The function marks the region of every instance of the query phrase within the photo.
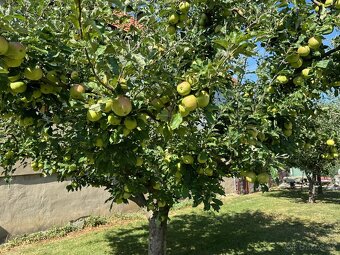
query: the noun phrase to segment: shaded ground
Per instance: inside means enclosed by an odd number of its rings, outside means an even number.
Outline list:
[[[316,204],[300,203],[299,194],[294,192],[286,191],[225,198],[224,205],[219,213],[203,212],[200,207],[194,209],[186,207],[172,211],[168,232],[168,254],[178,255],[191,254],[205,255],[218,254],[259,254],[268,255],[285,254],[289,255],[318,254],[339,254],[340,248],[340,207],[338,199],[339,192],[326,193],[323,200]],[[144,220],[136,219],[136,221],[93,232],[65,238],[61,240],[39,244],[35,244],[17,248],[5,253],[9,255],[56,254],[85,255],[122,254],[126,255],[133,254],[147,254],[147,226]]]

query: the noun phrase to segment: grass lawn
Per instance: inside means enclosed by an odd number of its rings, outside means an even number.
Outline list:
[[[224,198],[224,204],[220,212],[205,212],[200,208],[193,208],[183,205],[171,211],[171,219],[168,229],[168,254],[178,255],[191,254],[197,255],[228,254],[264,254],[269,255],[340,254],[340,192],[328,192],[315,204],[305,204],[306,195],[298,191],[274,191],[263,194],[259,193],[243,196],[232,196]],[[147,255],[147,226],[146,221],[140,214],[128,218],[116,219],[111,226],[75,233],[63,238],[18,247],[2,252],[7,255],[94,255],[117,254],[127,255],[131,254],[138,255]]]

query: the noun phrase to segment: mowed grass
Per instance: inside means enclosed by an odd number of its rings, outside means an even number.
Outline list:
[[[224,205],[219,212],[205,212],[200,208],[192,208],[184,205],[177,208],[171,212],[171,220],[168,227],[168,237],[167,242],[168,254],[178,255],[191,254],[199,255],[230,254],[302,255],[306,254],[340,254],[340,192],[328,192],[315,204],[305,204],[306,194],[299,191],[274,191],[265,194],[259,193],[242,196],[231,196],[224,198]],[[147,222],[139,215],[127,218],[116,219],[111,226],[78,233],[56,240],[51,240],[19,247],[3,252],[7,255],[84,255],[127,254],[142,255],[147,254],[147,239],[148,235]]]

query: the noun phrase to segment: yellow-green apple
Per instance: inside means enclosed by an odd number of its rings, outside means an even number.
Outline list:
[[[285,129],[283,132],[286,137],[290,137],[291,136],[293,132],[292,129]]]
[[[6,54],[7,50],[8,52],[9,44],[8,42],[4,37],[0,36],[0,55],[2,55]]]
[[[309,76],[310,70],[312,69],[308,68],[306,68],[302,70],[301,73],[302,77],[304,78],[308,78]]]
[[[310,53],[310,47],[308,46],[300,46],[297,51],[300,56],[304,57],[309,55]]]
[[[135,129],[137,126],[137,120],[134,118],[126,118],[124,121],[124,123],[125,127],[131,130]]]
[[[198,162],[202,164],[206,163],[208,159],[208,154],[206,152],[202,152],[198,155],[197,160]]]
[[[40,91],[44,94],[51,94],[55,92],[55,89],[53,85],[47,84],[41,84],[40,87]]]
[[[153,185],[153,189],[158,190],[162,189],[161,188],[161,184],[159,182],[155,182]]]
[[[121,121],[121,119],[115,115],[114,114],[110,114],[109,116],[108,114],[108,124],[116,126],[114,125],[120,125]]]
[[[293,83],[298,86],[305,84],[304,83],[304,78],[300,76],[298,76],[293,79]]]
[[[167,28],[167,31],[169,35],[174,35],[176,32],[176,27],[171,25],[170,24]]]
[[[3,58],[5,64],[6,64],[7,67],[18,67],[22,64],[23,60],[24,59],[14,59],[6,57]]]
[[[42,94],[40,90],[41,89],[36,89],[38,90],[34,90],[32,94],[32,97],[35,99],[40,98]]]
[[[179,5],[179,10],[184,13],[188,13],[189,9],[190,9],[190,5],[189,2],[185,1],[183,3],[182,1]]]
[[[260,173],[257,177],[258,182],[261,184],[265,184],[269,182],[269,175],[266,173]]]
[[[23,59],[26,55],[26,50],[25,46],[18,42],[9,42],[8,44],[8,48],[6,53],[5,54],[6,57],[13,59]]]
[[[27,87],[26,83],[25,83],[21,81],[16,81],[18,82],[14,82],[10,83],[10,87],[13,92],[16,93],[22,93],[26,91]]]
[[[46,78],[50,81],[54,83],[57,83],[58,81],[58,75],[56,70],[50,70],[52,71],[48,71],[46,75]]]
[[[334,146],[335,145],[335,141],[332,139],[328,139],[326,142],[327,145],[330,146]]]
[[[284,124],[284,128],[290,130],[293,128],[293,124],[290,122],[285,122]]]
[[[251,182],[249,183],[254,183],[256,180],[256,174],[253,172],[249,171],[245,173],[246,181]]]
[[[179,110],[179,114],[180,113],[182,117],[185,117],[189,115],[190,111],[183,106],[181,105],[178,106]]]
[[[176,25],[179,21],[179,17],[177,13],[174,13],[170,15],[168,21],[171,25]]]
[[[283,75],[278,75],[280,76],[277,76],[276,80],[281,84],[285,84],[289,82],[287,81],[289,81],[287,76]]]
[[[183,98],[181,103],[187,110],[192,111],[196,109],[197,107],[197,99],[194,95],[191,95],[187,96]]]
[[[203,90],[204,91],[201,91],[197,97],[197,106],[201,108],[203,108],[207,106],[208,106],[208,105],[210,101],[210,97],[209,93]]]
[[[194,162],[194,158],[190,155],[186,155],[182,157],[182,160],[184,164],[193,164]]]
[[[95,122],[100,120],[102,116],[102,113],[99,111],[97,111],[89,109],[87,113],[87,119],[92,122]]]
[[[95,142],[95,146],[99,148],[103,148],[104,146],[104,142],[102,138],[97,138]]]
[[[321,38],[317,37],[311,37],[308,41],[308,45],[311,49],[318,50],[322,43],[322,42]]]
[[[114,113],[118,116],[127,116],[132,110],[132,104],[129,98],[128,98],[125,96],[121,95],[119,96],[113,100],[112,109]]]
[[[290,63],[293,68],[299,68],[303,65],[303,61],[300,57],[298,60],[298,61],[291,63]]]
[[[36,67],[27,67],[24,72],[24,74],[25,78],[29,80],[33,80],[35,81],[40,80],[43,76],[43,72],[41,68],[38,66],[34,66]]]
[[[83,85],[79,84],[77,84],[73,85],[70,89],[70,94],[71,98],[78,99],[82,99],[83,97],[84,92],[85,94],[85,87]]]
[[[181,83],[177,86],[177,91],[181,96],[185,96],[189,94],[190,94],[191,90],[191,86],[189,82],[185,81]]]

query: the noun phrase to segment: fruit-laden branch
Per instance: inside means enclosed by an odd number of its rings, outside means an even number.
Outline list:
[[[312,0],[313,3],[318,6],[322,6],[322,3],[319,2],[315,0]]]
[[[107,89],[112,92],[115,93],[115,92],[114,88],[111,87],[104,83],[100,78],[96,72],[89,55],[87,48],[85,48],[85,53],[87,60],[88,61],[92,72],[98,82]],[[83,40],[84,38],[83,30],[82,25],[82,10],[81,1],[83,0],[77,0],[78,8],[78,19],[80,34],[81,39]]]

